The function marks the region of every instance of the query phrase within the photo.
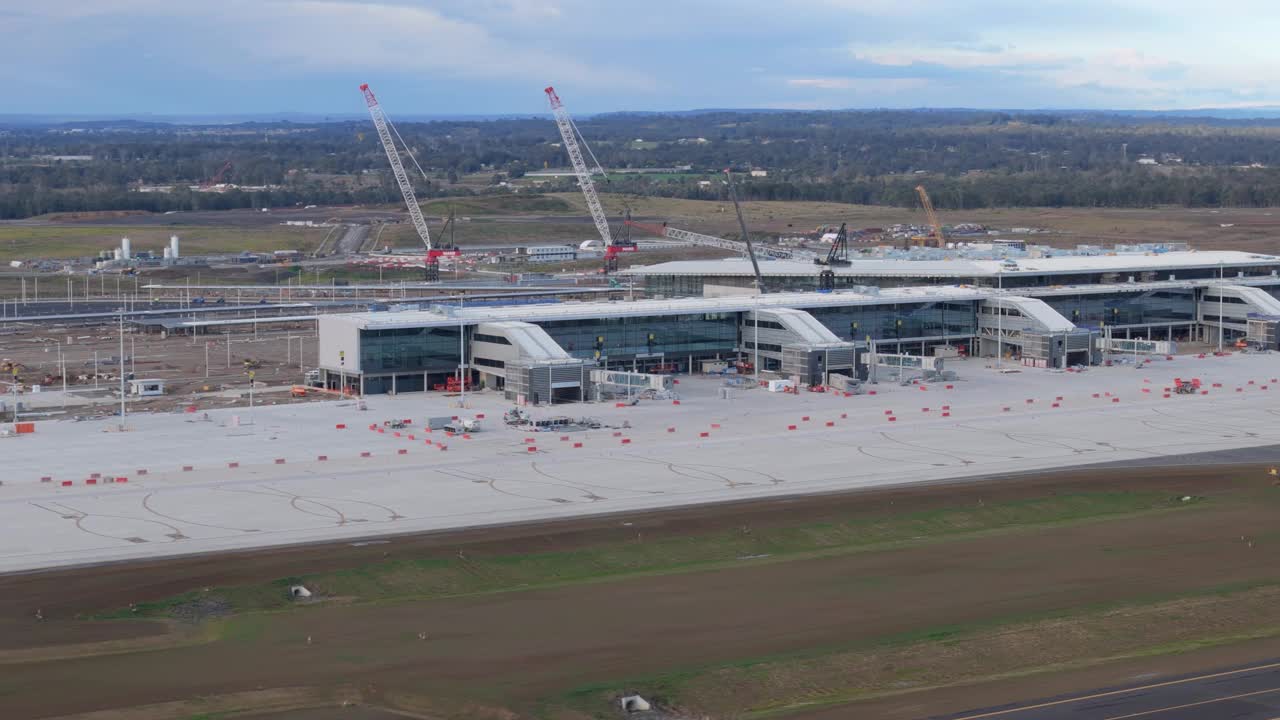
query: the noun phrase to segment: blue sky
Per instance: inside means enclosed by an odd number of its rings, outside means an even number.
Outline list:
[[[543,86],[555,83],[571,111],[672,110],[713,107],[824,108],[913,107],[1179,109],[1280,105],[1280,45],[1273,40],[1280,18],[1273,0],[1071,0],[296,0],[0,0],[0,78],[6,90],[0,113],[120,114],[364,113],[357,85],[369,81],[391,114],[544,113]]]

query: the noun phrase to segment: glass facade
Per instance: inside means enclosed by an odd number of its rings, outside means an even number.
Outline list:
[[[1104,325],[1124,325],[1181,322],[1189,322],[1195,320],[1195,304],[1193,291],[1189,290],[1166,290],[1141,293],[1091,294],[1042,297],[1043,301],[1073,323],[1084,327],[1100,327]]]
[[[733,352],[737,344],[737,313],[702,313],[692,315],[601,318],[541,322],[537,323],[566,351],[575,358],[594,360],[602,357],[612,360],[630,359],[639,355],[706,356]]]
[[[976,335],[976,301],[959,302],[903,303],[890,305],[817,308],[806,310],[815,318],[835,334],[846,340],[864,341],[869,336],[876,341],[889,341],[907,338],[921,338],[966,337]]]
[[[419,373],[452,372],[456,370],[460,360],[459,327],[439,328],[409,328],[360,330],[360,366],[364,374],[369,375],[384,373]]]

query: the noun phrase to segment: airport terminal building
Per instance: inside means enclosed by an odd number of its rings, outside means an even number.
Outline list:
[[[787,291],[758,295],[740,290],[713,296],[601,302],[567,302],[490,307],[429,306],[424,309],[327,315],[319,317],[319,364],[325,385],[366,394],[420,391],[445,386],[462,371],[471,383],[502,390],[516,402],[542,403],[590,399],[590,370],[600,368],[664,372],[696,371],[704,360],[741,359],[808,384],[827,384],[833,374],[856,375],[861,353],[931,356],[941,347],[973,355],[993,356],[998,350],[1033,367],[1059,367],[1096,362],[1101,337],[1171,342],[1230,342],[1249,336],[1273,337],[1280,318],[1280,258],[1244,253],[1170,253],[1136,257],[1105,256],[1018,261],[882,261],[883,267],[854,267],[859,283],[880,280],[885,283],[829,292]],[[727,279],[706,269],[699,277],[704,290]],[[672,276],[670,263],[636,271]],[[963,285],[940,271],[938,266],[965,273]],[[792,274],[799,269],[766,262],[761,267]],[[907,271],[915,286],[897,284]],[[1089,282],[1064,284],[1073,275]]]

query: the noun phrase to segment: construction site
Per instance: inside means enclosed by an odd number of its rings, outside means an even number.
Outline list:
[[[361,255],[361,266],[418,273],[414,280],[268,284],[179,283],[130,274],[138,251],[127,242],[94,262],[116,278],[23,275],[0,307],[0,449],[6,462],[0,485],[0,657],[13,717],[217,717],[276,718],[925,717],[1052,694],[998,683],[1063,666],[1058,640],[1078,642],[1079,673],[1129,662],[1118,678],[1179,670],[1160,648],[1199,643],[1243,663],[1275,650],[1280,617],[1247,639],[1266,647],[1227,651],[1274,596],[1276,473],[1280,256],[1161,243],[1066,249],[949,233],[919,187],[928,223],[884,244],[835,223],[811,243],[753,240],[729,178],[738,240],[627,218],[613,227],[595,190],[591,153],[554,89],[544,91],[600,240],[574,249],[594,267],[497,283],[464,263],[467,251],[429,228],[409,177],[416,165],[367,84],[360,87],[422,249]],[[662,237],[664,252],[693,247],[732,256],[619,267],[619,258],[649,251],[630,231]],[[1114,612],[1130,612],[1156,633],[1116,632]],[[168,268],[184,261],[176,236],[156,261]],[[1199,635],[1170,617],[1213,617]]]

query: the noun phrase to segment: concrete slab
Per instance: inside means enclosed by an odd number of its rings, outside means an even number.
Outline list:
[[[0,439],[0,524],[6,541],[0,549],[0,572],[297,543],[336,540],[802,493],[814,493],[1246,448],[1280,444],[1273,374],[1280,375],[1280,362],[1271,354],[1156,361],[1146,367],[1097,368],[1080,374],[1033,370],[1000,375],[977,359],[950,363],[963,378],[950,385],[906,386],[881,383],[873,397],[735,390],[722,400],[718,378],[680,378],[680,405],[658,400],[620,409],[609,403],[532,410],[533,415],[590,415],[613,427],[573,434],[516,432],[500,424],[507,403],[495,394],[468,395],[467,408],[440,394],[371,397],[364,412],[353,402],[313,403],[207,413],[134,416],[122,432],[113,421],[39,423],[35,434]],[[428,416],[485,414],[486,429],[468,438],[424,430]],[[1174,377],[1200,378],[1209,395],[1162,397]],[[404,430],[370,431],[392,417],[414,421]]]

